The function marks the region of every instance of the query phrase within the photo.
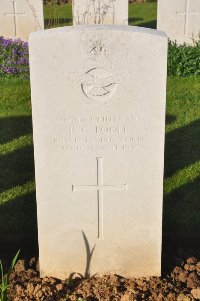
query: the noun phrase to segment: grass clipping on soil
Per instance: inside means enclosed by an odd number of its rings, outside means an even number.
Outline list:
[[[193,257],[192,257],[183,262],[179,260],[181,266],[176,266],[172,272],[171,275],[164,278],[156,277],[137,279],[127,279],[117,275],[98,277],[95,276],[89,279],[82,279],[78,278],[64,281],[54,278],[39,278],[38,263],[36,259],[34,258],[28,263],[22,260],[18,262],[12,275],[11,276],[11,283],[10,292],[12,301],[34,300],[57,301],[63,301],[67,300],[78,301],[94,301],[99,300],[112,301],[138,301],[142,300],[155,301],[176,301],[183,301],[200,300],[200,261]]]

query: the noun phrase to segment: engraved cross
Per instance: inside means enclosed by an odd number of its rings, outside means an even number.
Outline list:
[[[186,12],[176,12],[177,15],[181,15],[185,16],[184,30],[184,34],[187,35],[188,35],[189,18],[192,15],[200,15],[200,12],[192,12],[188,9],[190,9],[190,1],[192,0],[186,0],[185,11]]]
[[[117,185],[104,185],[103,180],[103,158],[99,157],[97,159],[97,185],[82,185],[80,186],[72,185],[72,190],[73,192],[78,191],[95,191],[97,192],[98,212],[98,239],[102,239],[103,237],[103,229],[104,231],[103,225],[104,219],[103,215],[104,211],[104,193],[103,195],[104,190],[126,190],[127,188],[127,184]]]
[[[4,16],[10,16],[14,17],[14,23],[15,37],[17,37],[18,30],[17,29],[17,17],[20,16],[26,16],[26,14],[24,13],[17,13],[16,2],[17,1],[12,1],[13,3],[13,13],[4,13]]]

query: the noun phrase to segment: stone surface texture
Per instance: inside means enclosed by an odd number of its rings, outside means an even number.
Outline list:
[[[110,24],[124,25],[128,25],[128,0],[75,0],[72,2],[73,10],[73,24],[76,25]]]
[[[158,0],[158,19],[157,28],[165,32],[170,39],[174,41],[176,40],[179,45],[185,43],[189,44],[193,44],[193,40],[198,40],[200,36],[199,37],[200,31],[200,0]]]
[[[97,274],[112,273],[132,277],[160,275],[161,263],[163,175],[165,119],[167,53],[167,39],[164,33],[153,30],[126,26],[95,25],[68,27],[37,32],[30,35],[30,58],[36,180],[40,261],[41,276],[54,276],[62,279],[77,273],[86,276]]]
[[[0,35],[7,38],[11,38],[15,39],[19,38],[25,41],[27,41],[30,33],[33,32],[44,29],[43,5],[43,0],[0,0]]]

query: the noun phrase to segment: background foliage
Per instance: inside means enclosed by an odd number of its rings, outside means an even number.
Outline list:
[[[168,63],[168,75],[171,76],[182,76],[182,77],[194,75],[200,75],[200,40],[196,42],[193,42],[193,46],[183,45],[177,45],[177,43],[173,42],[169,42]]]
[[[0,76],[12,76],[29,77],[29,61],[28,48],[28,44],[25,42],[19,40],[15,40],[7,39],[0,37]]]

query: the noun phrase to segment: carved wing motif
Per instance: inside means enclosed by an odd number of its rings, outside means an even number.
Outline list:
[[[104,78],[98,77],[100,76],[91,75],[93,83],[87,91],[88,92],[93,95],[96,96],[100,96],[105,95],[109,93],[110,93],[109,87],[110,87],[116,83],[113,82],[113,78],[114,77],[110,76]]]

